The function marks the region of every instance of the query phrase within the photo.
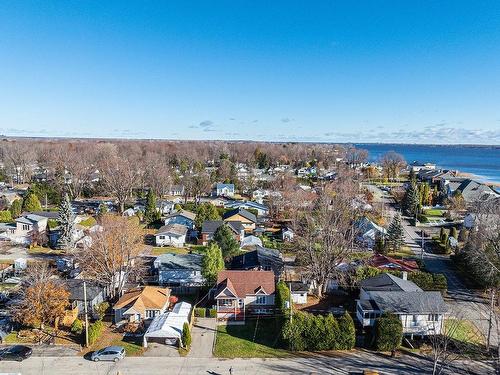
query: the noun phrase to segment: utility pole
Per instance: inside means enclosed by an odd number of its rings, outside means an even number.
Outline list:
[[[424,248],[425,243],[424,240],[424,231],[425,230],[421,229],[421,260],[423,260]]]
[[[86,283],[85,279],[83,282],[84,300],[84,304],[85,324],[85,346],[87,347],[89,346],[88,323],[88,319],[87,302]]]
[[[291,281],[289,284],[289,291],[290,291],[289,295],[289,299],[290,315],[290,323],[294,322],[293,321],[293,315],[292,298],[292,294]]]

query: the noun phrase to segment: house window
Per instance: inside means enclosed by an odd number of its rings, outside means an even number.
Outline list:
[[[238,302],[238,304],[239,308],[243,308],[244,304],[244,300],[242,299],[241,298]]]
[[[165,236],[159,236],[160,239],[163,240],[165,239]]]
[[[146,310],[146,317],[147,319],[151,318],[154,318],[157,314],[157,310]]]
[[[439,315],[437,314],[429,314],[428,317],[428,321],[432,321],[434,322],[438,321],[439,317]]]
[[[262,305],[266,304],[266,296],[257,296],[255,302],[255,304],[259,304]]]
[[[417,315],[413,315],[412,318],[412,325],[417,325],[418,323],[418,317]]]
[[[29,225],[23,224],[22,227],[22,229],[26,231],[29,230]]]
[[[232,307],[233,305],[233,300],[231,299],[219,299],[219,306],[224,307]]]

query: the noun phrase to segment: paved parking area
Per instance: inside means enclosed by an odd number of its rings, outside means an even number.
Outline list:
[[[193,326],[191,334],[192,334],[192,342],[191,349],[187,357],[200,358],[212,358],[212,350],[214,342],[216,329],[216,319],[212,318],[197,318]]]
[[[149,342],[147,350],[144,352],[143,356],[146,357],[178,357],[180,356],[178,350],[176,346],[169,345],[158,343]]]

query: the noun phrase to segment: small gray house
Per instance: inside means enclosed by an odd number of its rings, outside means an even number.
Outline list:
[[[69,301],[72,308],[78,308],[78,315],[84,314],[84,289],[83,284],[84,280],[80,279],[67,279],[65,282],[66,289],[70,292]],[[106,300],[109,294],[107,288],[95,282],[87,281],[86,283],[87,303],[87,307],[89,314],[94,313],[95,307]]]
[[[205,284],[205,280],[201,273],[202,269],[202,260],[203,256],[199,254],[176,254],[166,253],[157,257],[153,263],[156,272],[158,276],[158,283],[161,285],[168,286],[173,290],[177,287],[176,293],[183,292],[192,292],[196,288],[203,286]]]

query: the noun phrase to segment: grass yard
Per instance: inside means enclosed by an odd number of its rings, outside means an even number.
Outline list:
[[[411,249],[407,246],[403,246],[397,251],[389,252],[387,255],[391,257],[405,259],[403,258],[408,258],[415,257],[415,255]]]
[[[34,341],[27,337],[17,337],[18,332],[17,331],[13,331],[3,338],[3,343],[8,344],[32,344],[35,342]]]
[[[152,252],[152,254],[157,256],[163,254],[169,253],[174,254],[185,254],[189,253],[188,249],[184,248],[180,248],[165,246],[167,247],[153,247]]]
[[[434,217],[441,217],[444,215],[445,211],[446,210],[440,209],[426,209],[428,210],[424,210],[424,215]]]
[[[142,341],[141,337],[130,337],[126,336],[121,339],[116,339],[112,341],[112,345],[120,346],[124,347],[127,356],[141,356],[145,350],[142,346]]]
[[[32,248],[28,249],[28,254],[33,255],[61,255],[65,253],[65,250],[56,249],[58,250],[56,250],[46,247],[37,246]]]
[[[450,318],[445,321],[445,327],[451,338],[455,339],[454,340],[469,344],[478,345],[484,345],[485,341],[485,338],[473,323],[467,320],[461,320]]]
[[[275,318],[264,318],[257,320],[247,320],[245,325],[219,325],[217,328],[217,335],[214,353],[216,357],[225,358],[280,358],[290,356],[290,352],[279,347],[279,332]]]

